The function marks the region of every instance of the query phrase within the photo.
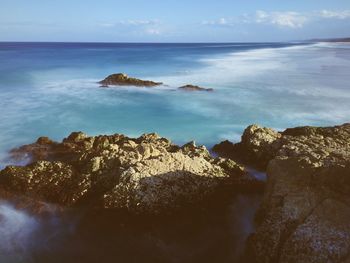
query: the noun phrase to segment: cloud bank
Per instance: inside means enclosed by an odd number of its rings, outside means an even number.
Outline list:
[[[223,17],[216,20],[208,20],[202,21],[201,25],[220,26],[228,26],[232,27],[244,24],[258,24],[273,25],[281,28],[285,28],[296,29],[304,27],[307,23],[320,20],[329,19],[340,19],[342,20],[350,18],[350,10],[334,11],[330,10],[326,10],[307,12],[283,11],[269,11],[258,10],[253,14],[244,14],[238,17],[229,17],[227,18]]]

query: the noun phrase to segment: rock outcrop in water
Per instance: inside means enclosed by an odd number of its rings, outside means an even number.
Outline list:
[[[326,262],[350,262],[350,123],[339,126],[323,128],[315,127],[301,127],[288,129],[281,133],[254,125],[247,128],[242,137],[242,141],[236,145],[226,141],[216,146],[215,150],[225,155],[235,158],[240,155],[244,161],[260,167],[267,167],[267,173],[268,179],[263,201],[257,216],[258,227],[256,233],[249,238],[247,250],[251,262],[265,263]]]
[[[160,82],[155,82],[147,80],[143,80],[135,78],[129,77],[128,75],[121,73],[117,73],[119,74],[114,74],[110,75],[103,80],[98,83],[101,84],[101,87],[108,87],[109,85],[122,86],[131,86],[148,87],[152,87],[162,85],[162,83]]]
[[[151,87],[158,86],[164,84],[161,82],[156,82],[147,80],[143,80],[135,78],[129,77],[128,75],[121,73],[116,73],[118,74],[114,74],[110,75],[103,80],[97,83],[101,84],[101,86],[106,88],[110,86],[110,85],[117,86],[130,86],[147,87]],[[182,86],[178,88],[179,90],[190,91],[204,91],[211,92],[214,90],[211,88],[204,88],[199,86],[188,84],[189,85]]]
[[[60,143],[53,141],[46,137],[41,137],[35,143],[23,146],[11,152],[11,156],[16,159],[31,158],[32,162],[26,166],[9,166],[0,172],[0,187],[9,192],[29,196],[38,200],[42,200],[68,207],[85,206],[100,208],[118,208],[137,213],[170,213],[178,209],[201,201],[217,192],[224,192],[225,188],[250,191],[262,190],[262,184],[246,172],[243,167],[228,159],[218,158],[212,158],[204,146],[197,147],[194,143],[189,143],[181,147],[173,144],[168,140],[155,134],[147,134],[135,139],[118,134],[112,135],[90,137],[80,132],[74,132]]]
[[[187,84],[189,85],[182,86],[178,88],[178,89],[186,91],[205,91],[210,92],[215,91],[211,88],[205,88],[194,85],[193,85]]]

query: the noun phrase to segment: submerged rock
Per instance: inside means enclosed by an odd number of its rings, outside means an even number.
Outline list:
[[[103,80],[98,83],[101,84],[101,87],[108,87],[109,85],[126,86],[133,86],[150,87],[162,85],[162,83],[160,82],[155,82],[147,80],[143,80],[135,78],[129,77],[128,75],[121,73],[117,73],[119,74],[114,74],[110,75]]]
[[[206,91],[210,92],[215,91],[211,88],[205,88],[194,85],[184,85],[186,86],[182,86],[177,89],[188,91]]]
[[[96,208],[123,209],[137,213],[171,213],[177,209],[199,202],[218,192],[222,192],[228,189],[240,191],[261,191],[263,185],[246,172],[243,167],[230,160],[212,157],[204,146],[197,147],[193,142],[180,147],[161,137],[156,134],[145,134],[135,139],[119,134],[90,137],[81,132],[74,132],[60,143],[52,141],[45,137],[41,137],[35,143],[12,150],[11,154],[14,158],[18,159],[31,157],[31,163],[26,166],[9,166],[0,172],[0,188],[9,192],[28,196],[38,200],[42,200],[68,207],[77,206],[91,206]]]
[[[350,253],[350,123],[339,126],[322,128],[318,127],[300,127],[288,129],[281,133],[254,125],[246,129],[239,144],[233,144],[226,142],[216,146],[217,150],[226,153],[231,150],[237,151],[233,156],[246,153],[245,160],[254,165],[267,168],[267,174],[268,178],[263,201],[257,216],[258,227],[256,233],[249,238],[247,249],[247,254],[252,262],[276,263],[313,262],[317,263],[326,262],[348,262]]]

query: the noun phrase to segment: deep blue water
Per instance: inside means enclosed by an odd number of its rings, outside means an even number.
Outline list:
[[[280,129],[297,125],[329,125],[348,121],[350,90],[348,84],[350,80],[350,50],[347,44],[297,43],[174,44],[48,43],[0,43],[0,107],[2,111],[0,118],[0,150],[2,158],[10,148],[33,141],[39,136],[46,135],[58,140],[66,136],[72,131],[81,130],[89,134],[110,133],[125,133],[131,136],[137,136],[145,132],[156,132],[171,139],[178,144],[193,140],[209,146],[224,139],[238,140],[242,131],[247,125],[255,123]],[[96,83],[107,75],[118,72],[124,72],[131,76],[165,82],[166,86],[151,89],[130,87],[103,89]],[[186,84],[195,84],[214,89],[214,93],[195,93],[176,91],[177,87]]]
[[[192,140],[210,146],[224,139],[238,141],[242,132],[247,125],[255,123],[279,129],[300,125],[331,125],[349,122],[350,104],[350,45],[338,43],[262,43],[208,44],[134,44],[72,43],[0,43],[0,167],[9,163],[5,156],[11,148],[34,141],[38,136],[48,136],[59,141],[71,132],[80,130],[89,134],[124,133],[130,136],[138,136],[146,132],[156,132],[180,144]],[[90,217],[90,225],[70,218],[67,223],[55,218],[44,222],[0,201],[0,262],[39,262],[34,258],[40,258],[42,262],[110,262],[117,259],[135,257],[135,262],[199,262],[206,262],[212,258],[217,258],[217,262],[236,262],[248,234],[253,231],[253,218],[261,196],[237,196],[233,194],[230,204],[218,208],[210,215],[198,215],[185,217],[164,226],[152,224],[141,230],[121,229],[114,221],[108,222],[103,217],[99,223]],[[134,77],[164,82],[164,86],[153,88],[122,87],[100,88],[97,82],[110,74],[122,72]],[[214,89],[214,92],[183,92],[176,88],[186,84],[193,84]]]

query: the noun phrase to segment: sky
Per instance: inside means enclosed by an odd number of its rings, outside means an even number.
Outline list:
[[[130,0],[124,1],[110,0],[0,0],[0,41],[40,41],[85,42],[252,42],[301,40],[319,38],[350,37],[350,0],[215,0]]]

